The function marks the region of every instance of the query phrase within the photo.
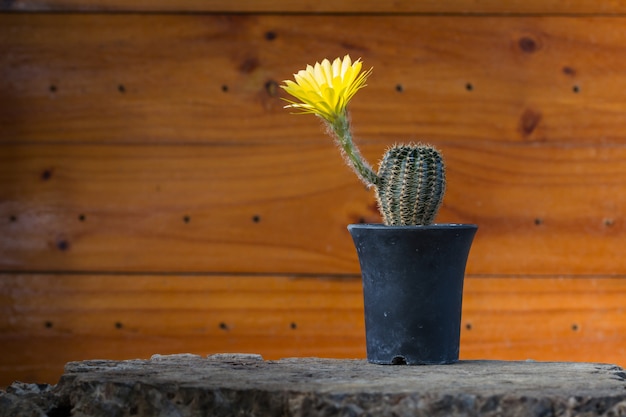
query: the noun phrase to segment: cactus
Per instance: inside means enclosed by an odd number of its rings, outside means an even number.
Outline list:
[[[389,149],[385,154],[376,174],[363,158],[353,141],[347,109],[347,104],[357,91],[366,86],[366,81],[372,70],[361,72],[362,64],[360,60],[353,62],[347,54],[343,59],[337,58],[332,63],[326,59],[294,74],[295,81],[287,80],[280,87],[299,101],[285,99],[289,104],[285,106],[304,114],[314,114],[326,123],[329,133],[334,137],[347,163],[368,187],[374,186],[381,214],[386,225],[427,225],[433,222],[442,201],[445,188],[445,173],[442,157],[436,149],[428,145],[398,145]]]
[[[397,145],[392,147],[385,153],[379,166],[376,183],[376,196],[383,221],[387,225],[426,225],[431,224],[436,216],[442,201],[445,190],[445,170],[442,156],[436,149],[428,145]]]

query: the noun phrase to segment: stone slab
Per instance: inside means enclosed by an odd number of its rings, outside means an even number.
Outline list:
[[[296,358],[265,362],[259,355],[220,354],[205,358],[195,355],[184,354],[166,356],[156,355],[149,360],[112,361],[98,360],[68,363],[63,376],[57,385],[15,384],[0,394],[0,416],[230,416],[576,416],[626,416],[626,371],[614,365],[589,363],[482,361],[464,361],[451,365],[421,366],[386,366],[370,364],[363,360],[343,360],[312,358]]]

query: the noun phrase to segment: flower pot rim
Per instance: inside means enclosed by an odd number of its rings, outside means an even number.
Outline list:
[[[436,223],[428,225],[402,225],[396,226],[390,225],[386,225],[382,223],[360,223],[356,224],[349,224],[347,229],[363,229],[386,230],[442,230],[449,229],[447,230],[470,229],[476,229],[479,227],[475,224],[467,223]]]

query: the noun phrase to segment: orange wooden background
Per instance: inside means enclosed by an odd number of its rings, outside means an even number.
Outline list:
[[[270,359],[288,356],[364,357],[363,311],[358,264],[346,225],[357,221],[379,222],[372,194],[361,186],[313,116],[294,116],[282,108],[280,82],[308,63],[349,53],[375,68],[367,87],[350,103],[355,134],[365,156],[374,164],[388,145],[401,141],[427,140],[443,150],[448,166],[448,189],[438,221],[475,223],[480,226],[468,263],[464,302],[461,358],[597,361],[626,365],[626,90],[626,2],[570,1],[565,11],[558,1],[398,1],[391,6],[379,1],[222,1],[16,0],[0,4],[0,387],[16,380],[55,383],[66,361],[97,358],[124,359],[171,353],[253,352]]]

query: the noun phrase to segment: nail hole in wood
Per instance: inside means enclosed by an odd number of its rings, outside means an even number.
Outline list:
[[[219,328],[222,330],[229,330],[229,329],[228,325],[224,322],[220,322],[219,324]]]
[[[578,85],[574,85],[572,89],[573,92],[575,93],[579,93],[580,91],[580,87]]]
[[[604,218],[604,224],[606,227],[610,227],[614,225],[614,220],[610,218],[606,218],[605,220]]]
[[[540,218],[537,218],[534,220],[534,224],[538,226],[543,224],[544,220]]]
[[[49,86],[49,91],[52,93],[56,93],[58,90],[57,86],[53,84]]]
[[[261,219],[259,215],[255,215],[252,217],[252,221],[255,223],[259,223]]]
[[[397,84],[395,88],[395,89],[397,92],[402,93],[404,90],[404,88],[402,84]]]
[[[53,327],[53,323],[50,321],[45,321],[44,323],[44,327],[48,329],[52,328]]]
[[[52,176],[53,172],[51,169],[45,169],[41,174],[41,179],[45,181],[49,180]]]
[[[297,329],[297,324],[294,322],[293,321],[290,325],[290,328],[293,330]]]
[[[467,323],[465,326],[466,330],[472,330],[472,325],[471,323]]]
[[[228,85],[225,85],[225,84],[221,86],[221,90],[224,92],[228,92],[229,90],[229,89]]]
[[[572,331],[577,331],[579,330],[579,326],[578,325],[574,323],[571,327]]]
[[[267,31],[265,34],[265,39],[269,41],[272,41],[276,39],[277,37],[277,36],[276,32],[272,31]]]
[[[123,324],[122,323],[118,321],[117,323],[116,321],[114,325],[116,329],[121,329],[123,328]]]
[[[190,221],[191,220],[189,215],[185,215],[183,218],[184,223],[188,224]]]
[[[17,221],[17,216],[15,215],[10,215],[9,218],[9,222],[14,223]]]
[[[474,87],[473,84],[469,83],[468,82],[465,86],[466,90],[469,91],[473,91]]]
[[[79,221],[84,222],[86,220],[86,216],[84,214],[80,214],[78,217]]]
[[[121,93],[125,93],[126,91],[126,89],[124,85],[123,84],[119,84],[121,85],[118,85],[118,91]]]
[[[57,248],[61,251],[65,251],[69,250],[70,246],[69,242],[66,240],[62,239],[58,241],[57,242]]]

